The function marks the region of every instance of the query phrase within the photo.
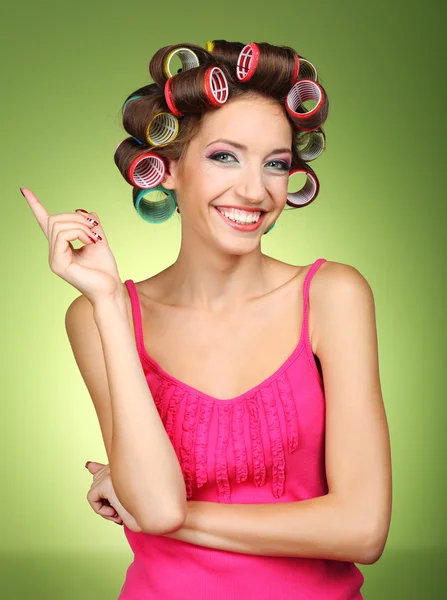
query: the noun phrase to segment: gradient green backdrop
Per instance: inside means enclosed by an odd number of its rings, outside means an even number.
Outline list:
[[[74,361],[64,327],[65,310],[79,292],[49,270],[47,243],[18,187],[31,187],[51,214],[82,208],[99,213],[123,278],[144,279],[175,261],[179,246],[179,215],[161,226],[146,225],[133,210],[130,188],[113,163],[114,148],[126,135],[120,123],[120,109],[127,94],[149,81],[148,60],[161,45],[188,41],[203,45],[211,38],[290,45],[316,65],[330,100],[326,152],[312,163],[322,186],[317,200],[305,209],[282,214],[274,230],[262,239],[263,251],[283,261],[305,265],[320,257],[353,265],[366,277],[375,293],[382,387],[391,434],[393,461],[393,517],[386,550],[377,564],[360,567],[365,576],[364,599],[422,599],[447,597],[447,587],[441,567],[445,560],[445,449],[446,397],[440,374],[446,354],[445,339],[445,79],[444,14],[440,4],[382,0],[371,3],[325,0],[315,3],[286,1],[165,3],[79,0],[75,3],[11,1],[2,11],[2,194],[2,454],[1,531],[2,599],[116,599],[132,556],[122,529],[94,514],[85,497],[93,477],[83,468],[87,460],[107,461],[93,405]]]

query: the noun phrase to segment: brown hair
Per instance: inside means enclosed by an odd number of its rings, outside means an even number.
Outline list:
[[[123,127],[131,136],[120,143],[115,151],[114,159],[122,174],[129,183],[128,170],[130,163],[140,154],[151,152],[155,153],[166,162],[181,158],[188,144],[199,131],[203,116],[206,112],[219,109],[210,103],[203,89],[203,75],[209,67],[217,67],[223,72],[228,84],[228,99],[244,96],[261,96],[281,105],[290,124],[293,134],[291,169],[301,168],[314,173],[307,163],[317,157],[325,147],[326,140],[322,126],[328,115],[329,101],[315,69],[312,64],[290,47],[273,45],[266,43],[257,43],[260,52],[257,68],[249,80],[240,82],[236,74],[238,58],[245,44],[223,40],[215,40],[206,44],[210,50],[189,43],[166,46],[157,51],[149,63],[149,72],[154,82],[135,90],[125,100],[122,110]],[[309,78],[309,71],[314,73],[313,82],[307,82],[307,86],[313,85],[321,90],[320,109],[306,121],[306,112],[298,95],[298,106],[286,107],[289,92],[300,79]],[[154,144],[149,130],[156,116],[165,113],[179,125],[176,137],[167,143]],[[167,65],[171,56],[184,52],[185,68],[172,76]],[[181,114],[178,118],[173,116],[165,96],[165,86],[168,78],[172,102]],[[295,72],[298,55],[300,62],[299,74]],[[191,63],[190,55],[196,56],[196,63]],[[134,197],[139,188],[134,189]]]

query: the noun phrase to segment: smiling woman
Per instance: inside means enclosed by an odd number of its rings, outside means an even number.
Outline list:
[[[308,164],[326,148],[322,125],[328,114],[328,98],[313,64],[291,48],[263,43],[244,44],[217,40],[204,47],[183,43],[159,49],[148,66],[153,82],[129,94],[122,107],[123,123],[129,136],[115,148],[115,163],[132,188],[135,212],[147,223],[162,224],[178,209],[181,215],[181,242],[178,257],[165,270],[139,282],[120,280],[102,227],[102,240],[70,254],[69,243],[79,229],[70,228],[79,215],[49,217],[33,196],[33,206],[53,244],[54,268],[83,293],[67,310],[66,326],[73,352],[96,409],[110,464],[96,466],[88,499],[98,514],[106,502],[107,518],[121,522],[134,555],[119,596],[121,600],[167,599],[266,600],[272,598],[360,600],[363,575],[354,563],[369,564],[379,559],[387,539],[391,508],[390,443],[379,378],[377,338],[372,290],[362,275],[351,266],[318,258],[309,265],[288,264],[263,254],[260,242],[285,209],[308,207],[319,194],[319,180]],[[305,174],[302,188],[288,191],[293,174]],[[173,59],[180,59],[182,68],[173,75]],[[101,227],[97,213],[87,227]],[[66,264],[72,255],[80,264]]]

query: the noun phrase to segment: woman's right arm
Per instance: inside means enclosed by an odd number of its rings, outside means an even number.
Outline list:
[[[130,322],[123,283],[122,294],[101,298],[92,304],[83,294],[75,299],[67,310],[65,322],[66,329],[75,359],[95,407],[108,457],[112,482],[116,495],[121,503],[145,532],[155,534],[171,533],[181,527],[186,517],[186,491],[182,472],[174,449],[161,420],[143,372]]]

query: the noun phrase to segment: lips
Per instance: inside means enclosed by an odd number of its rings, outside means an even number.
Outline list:
[[[216,212],[224,222],[231,226],[231,227],[240,231],[249,232],[258,229],[261,224],[262,223],[266,213],[262,211],[260,216],[258,220],[253,223],[241,224],[234,221],[228,218],[214,205]]]

